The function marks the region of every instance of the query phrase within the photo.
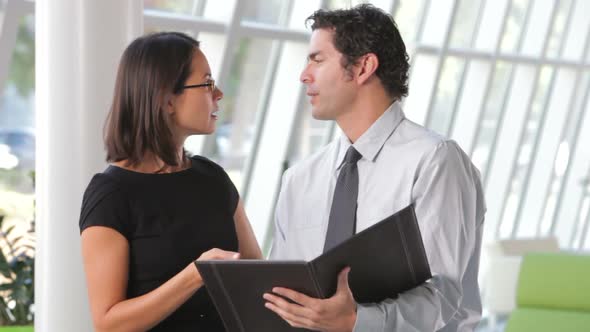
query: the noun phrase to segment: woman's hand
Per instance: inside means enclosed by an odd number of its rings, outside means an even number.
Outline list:
[[[239,253],[230,251],[226,251],[216,248],[214,248],[207,251],[200,256],[197,260],[197,261],[208,260],[232,260],[239,259],[240,255]]]
[[[203,253],[196,261],[217,260],[236,260],[240,258],[240,254],[236,252],[229,251],[225,251],[217,248],[213,248]],[[186,267],[194,274],[195,281],[197,281],[196,288],[200,287],[204,283],[200,274],[197,268],[196,269],[196,264],[190,264],[194,266],[191,266]]]

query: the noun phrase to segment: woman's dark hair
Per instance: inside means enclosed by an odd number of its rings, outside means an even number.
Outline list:
[[[409,59],[404,42],[392,17],[381,10],[369,4],[362,4],[349,9],[344,9],[328,11],[322,9],[318,10],[306,19],[306,23],[313,21],[311,26],[312,30],[321,29],[328,29],[333,31],[333,42],[335,47],[343,56],[342,66],[349,71],[362,55],[374,52],[380,63],[375,73],[391,98],[399,99],[408,95],[408,82]]]
[[[104,138],[108,162],[127,160],[129,165],[135,165],[140,162],[146,152],[151,152],[166,164],[172,166],[182,165],[183,160],[179,157],[171,128],[172,122],[164,110],[171,96],[181,93],[187,79],[190,75],[193,56],[199,46],[199,42],[184,34],[175,32],[163,32],[146,35],[136,39],[125,50],[120,61],[115,86],[113,101],[104,129]]]

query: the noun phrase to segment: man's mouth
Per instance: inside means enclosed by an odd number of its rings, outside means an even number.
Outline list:
[[[310,97],[309,101],[312,105],[314,102],[314,101],[318,95],[318,93],[316,92],[307,92],[306,95]]]

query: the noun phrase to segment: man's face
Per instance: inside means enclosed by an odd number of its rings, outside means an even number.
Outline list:
[[[312,107],[312,114],[314,118],[322,120],[336,120],[342,114],[349,110],[356,93],[356,85],[354,80],[350,76],[342,65],[342,54],[334,47],[332,30],[324,29],[315,29],[312,34],[309,47],[308,62],[300,77],[301,82],[307,86],[307,94],[310,98],[310,102]]]

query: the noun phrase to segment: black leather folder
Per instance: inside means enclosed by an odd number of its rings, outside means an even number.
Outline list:
[[[405,208],[357,234],[311,261],[287,261],[241,260],[231,261],[221,260],[197,261],[197,266],[207,289],[228,331],[233,332],[270,331],[275,332],[303,330],[293,328],[273,312],[265,307],[264,293],[271,292],[273,287],[286,287],[316,298],[329,298],[335,293],[337,285],[337,276],[344,267],[350,266],[349,285],[357,303],[379,302],[387,298],[395,298],[398,294],[418,286],[432,277],[412,204]]]

